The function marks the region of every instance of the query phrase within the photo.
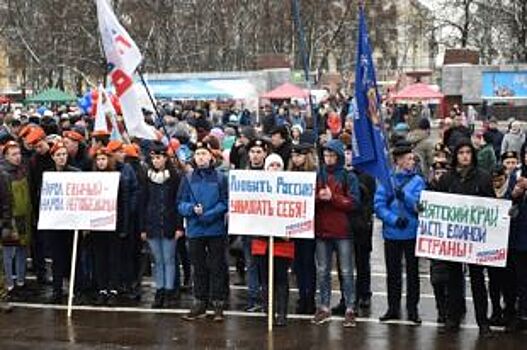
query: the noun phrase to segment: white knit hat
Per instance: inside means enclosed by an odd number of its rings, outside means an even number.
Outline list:
[[[267,171],[272,163],[278,163],[281,165],[281,169],[279,170],[283,170],[284,168],[284,163],[282,159],[279,154],[273,153],[272,152],[265,160],[264,169]]]

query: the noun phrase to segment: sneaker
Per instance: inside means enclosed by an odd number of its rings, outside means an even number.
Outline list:
[[[245,310],[247,312],[254,313],[261,312],[265,309],[261,306],[262,305],[254,304],[246,307]]]
[[[400,319],[400,315],[399,313],[388,310],[385,314],[380,317],[379,320],[381,322],[385,322],[394,320],[398,320]]]
[[[331,319],[331,313],[327,310],[322,309],[318,309],[314,316],[314,317],[311,321],[313,324],[320,325],[330,321]]]
[[[191,321],[204,318],[207,316],[206,311],[207,311],[205,302],[200,301],[195,303],[189,313],[185,315],[182,317],[184,320]]]
[[[106,305],[108,294],[106,290],[100,290],[95,301],[95,305],[100,306]]]
[[[353,310],[347,310],[345,314],[345,317],[343,323],[343,327],[348,328],[352,328],[356,326],[356,319]]]

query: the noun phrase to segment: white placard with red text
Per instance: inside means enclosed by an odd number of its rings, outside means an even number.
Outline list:
[[[229,234],[299,238],[314,238],[314,225],[316,178],[316,172],[278,172],[247,170],[230,170],[229,175]]]

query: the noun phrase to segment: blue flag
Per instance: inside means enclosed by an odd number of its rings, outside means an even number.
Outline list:
[[[376,78],[375,69],[372,59],[371,48],[369,42],[368,31],[363,6],[360,6],[359,15],[359,32],[357,46],[357,57],[355,77],[355,94],[356,112],[354,116],[353,165],[357,169],[369,174],[377,179],[386,189],[388,193],[393,193],[393,190],[389,160],[385,138],[382,131],[383,125],[383,121],[380,109],[380,97],[378,93]]]

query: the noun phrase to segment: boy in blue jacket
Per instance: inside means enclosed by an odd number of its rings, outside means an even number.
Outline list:
[[[228,190],[227,177],[214,168],[212,149],[208,142],[197,142],[193,160],[194,170],[185,176],[180,185],[177,202],[179,213],[187,219],[186,233],[189,243],[190,258],[193,269],[194,294],[195,302],[190,312],[183,318],[187,320],[193,320],[206,317],[207,304],[211,301],[214,309],[214,321],[222,321],[224,304],[227,294],[225,281],[227,280],[226,244],[225,215],[228,210]]]
[[[384,186],[379,185],[374,198],[374,207],[376,215],[383,223],[383,236],[385,243],[385,259],[387,272],[388,306],[387,312],[380,317],[380,321],[388,321],[400,318],[402,259],[404,254],[406,265],[407,287],[407,319],[417,325],[421,323],[418,313],[419,287],[418,259],[415,255],[415,242],[418,225],[418,214],[417,207],[421,193],[425,187],[425,180],[415,172],[415,161],[411,146],[404,143],[396,145],[392,153],[395,163],[395,171],[392,176],[394,185],[394,193],[390,193]]]

